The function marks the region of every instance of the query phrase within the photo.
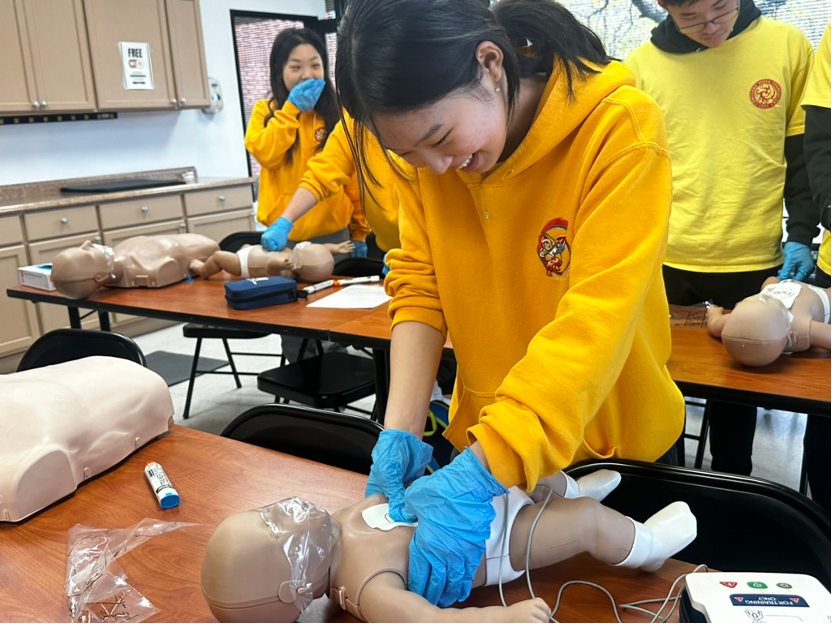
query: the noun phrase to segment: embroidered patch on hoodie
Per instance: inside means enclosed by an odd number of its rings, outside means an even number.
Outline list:
[[[316,142],[320,144],[324,139],[326,132],[326,128],[324,127],[320,127],[315,130],[314,137]]]
[[[561,276],[568,270],[571,259],[571,251],[567,239],[568,221],[558,218],[550,221],[545,225],[538,236],[537,249],[538,256],[546,271],[547,276],[557,275]]]

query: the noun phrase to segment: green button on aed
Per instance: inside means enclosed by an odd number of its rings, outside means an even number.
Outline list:
[[[747,585],[752,588],[757,589],[766,589],[767,585],[765,583],[761,582],[748,582]]]

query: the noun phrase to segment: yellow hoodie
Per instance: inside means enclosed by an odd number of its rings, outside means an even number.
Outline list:
[[[653,461],[670,448],[682,431],[685,401],[665,368],[671,351],[668,308],[661,275],[671,197],[671,174],[661,111],[651,98],[633,87],[634,77],[622,64],[614,62],[587,80],[574,83],[575,101],[567,101],[563,71],[553,71],[530,131],[513,155],[484,176],[456,170],[437,176],[424,169],[407,169],[412,181],[399,181],[401,248],[389,252],[386,289],[393,297],[389,308],[394,324],[417,320],[451,336],[459,366],[447,436],[458,449],[478,439],[494,475],[503,485],[533,488],[538,480],[584,458],[622,457]]]
[[[372,134],[367,131],[365,151],[369,166],[378,184],[374,185],[365,171],[365,178],[369,187],[369,193],[365,193],[363,205],[364,213],[371,229],[376,235],[376,242],[380,249],[385,252],[399,245],[398,218],[398,200],[393,179],[394,174],[378,142]],[[344,186],[352,178],[356,176],[356,168],[342,122],[339,122],[334,128],[323,150],[308,161],[307,171],[303,176],[300,186],[308,190],[320,201],[330,197]],[[354,123],[348,116],[349,124]],[[391,158],[395,159],[396,155],[390,154]]]
[[[325,134],[325,122],[314,110],[303,114],[294,104],[287,100],[269,121],[268,126],[264,127],[264,119],[269,112],[269,100],[260,100],[256,104],[251,116],[245,136],[245,147],[261,164],[258,205],[258,220],[267,225],[271,225],[280,217],[296,190],[311,158],[319,151],[318,147]],[[319,203],[295,223],[288,238],[294,241],[303,241],[315,237],[334,233],[349,227],[356,208],[342,188],[326,200]],[[354,220],[350,238],[364,241],[368,228],[363,229]],[[293,153],[292,163],[287,162],[286,155],[293,146],[298,135],[300,140]]]

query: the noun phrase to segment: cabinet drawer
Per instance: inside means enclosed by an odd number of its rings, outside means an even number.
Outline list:
[[[99,205],[99,211],[102,229],[109,229],[127,227],[168,220],[179,219],[183,218],[181,195],[172,195],[125,201]]]
[[[187,219],[189,232],[206,236],[218,242],[230,234],[238,232],[254,231],[254,221],[252,212],[249,208],[225,213]]]
[[[242,185],[185,193],[184,198],[187,216],[191,217],[197,215],[218,212],[233,209],[249,207],[253,206],[251,185]]]
[[[98,225],[95,207],[91,205],[74,208],[38,211],[23,215],[30,241],[51,238],[56,238],[97,231]]]
[[[7,217],[0,218],[0,247],[19,243],[23,241],[22,229],[19,216],[9,216]]]

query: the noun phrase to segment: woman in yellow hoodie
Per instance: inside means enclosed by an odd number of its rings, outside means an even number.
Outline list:
[[[269,250],[281,249],[287,245],[287,236],[293,241],[339,242],[350,238],[363,244],[369,230],[360,211],[360,204],[348,195],[344,190],[334,193],[297,222],[296,227],[288,227],[280,218],[306,170],[309,159],[322,149],[339,118],[339,111],[335,92],[329,80],[328,57],[323,41],[315,32],[305,29],[287,29],[278,34],[273,43],[269,61],[270,69],[271,97],[257,102],[251,116],[245,136],[245,147],[261,164],[258,206],[258,220],[270,227],[263,235],[262,245]]]
[[[662,116],[655,102],[633,86],[634,78],[622,64],[610,60],[598,38],[553,0],[503,0],[488,10],[480,0],[351,0],[339,29],[336,80],[341,104],[357,124],[351,141],[360,170],[366,175],[363,132],[373,132],[383,146],[407,162],[397,180],[401,248],[388,253],[387,289],[393,326],[390,389],[384,430],[375,449],[367,493],[385,492],[394,519],[419,521],[410,547],[409,588],[444,607],[467,596],[494,516],[491,500],[514,484],[530,490],[542,479],[580,459],[618,457],[655,461],[671,449],[683,430],[684,400],[665,368],[671,349],[667,305],[661,276],[671,196],[671,177]],[[459,367],[447,436],[462,452],[451,464],[403,489],[422,474],[431,449],[420,441],[432,382],[446,333],[451,336]]]

